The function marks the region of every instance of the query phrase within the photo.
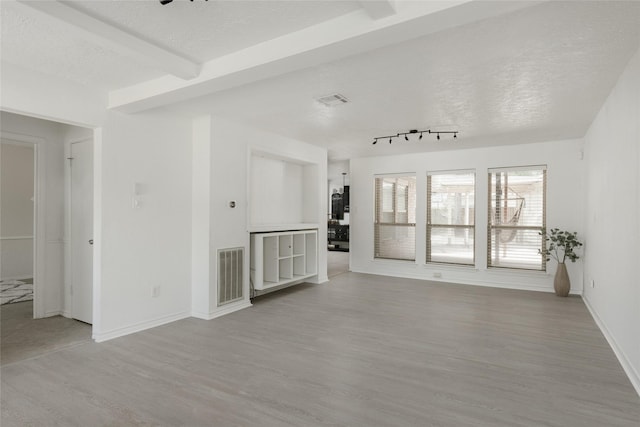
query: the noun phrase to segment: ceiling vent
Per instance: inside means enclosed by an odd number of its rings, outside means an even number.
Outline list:
[[[317,101],[327,106],[331,107],[344,104],[348,102],[348,100],[345,96],[335,93],[337,94],[333,94],[317,98],[316,101]]]

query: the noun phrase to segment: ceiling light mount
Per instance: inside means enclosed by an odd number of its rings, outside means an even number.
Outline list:
[[[409,141],[409,135],[419,134],[418,140],[422,140],[424,134],[430,135],[435,133],[437,141],[441,139],[440,135],[451,134],[453,135],[453,139],[457,139],[457,135],[460,131],[454,130],[434,131],[430,129],[422,130],[412,129],[406,132],[400,132],[394,135],[391,135],[375,137],[372,144],[375,145],[379,139],[389,139],[389,144],[391,144],[394,138],[399,138],[402,136],[404,137],[405,141]]]

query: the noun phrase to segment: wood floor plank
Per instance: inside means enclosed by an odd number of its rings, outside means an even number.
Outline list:
[[[301,285],[259,298],[251,308],[210,321],[187,319],[100,344],[89,343],[2,366],[2,426],[83,426],[511,426],[640,426],[640,399],[579,297],[559,298],[549,294],[458,285],[343,272],[324,285]]]

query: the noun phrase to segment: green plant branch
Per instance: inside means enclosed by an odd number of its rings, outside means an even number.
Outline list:
[[[541,255],[545,256],[548,262],[552,257],[559,263],[565,263],[567,258],[573,262],[580,258],[579,257],[575,250],[584,245],[577,240],[577,232],[570,232],[561,230],[557,228],[552,228],[549,233],[545,230],[539,233],[545,240],[544,248],[538,251]]]

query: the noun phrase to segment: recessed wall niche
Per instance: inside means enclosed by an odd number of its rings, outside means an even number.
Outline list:
[[[311,224],[316,224],[321,222],[319,204],[320,197],[319,178],[318,164],[261,151],[252,151],[250,158],[249,177],[249,225],[254,227]]]

